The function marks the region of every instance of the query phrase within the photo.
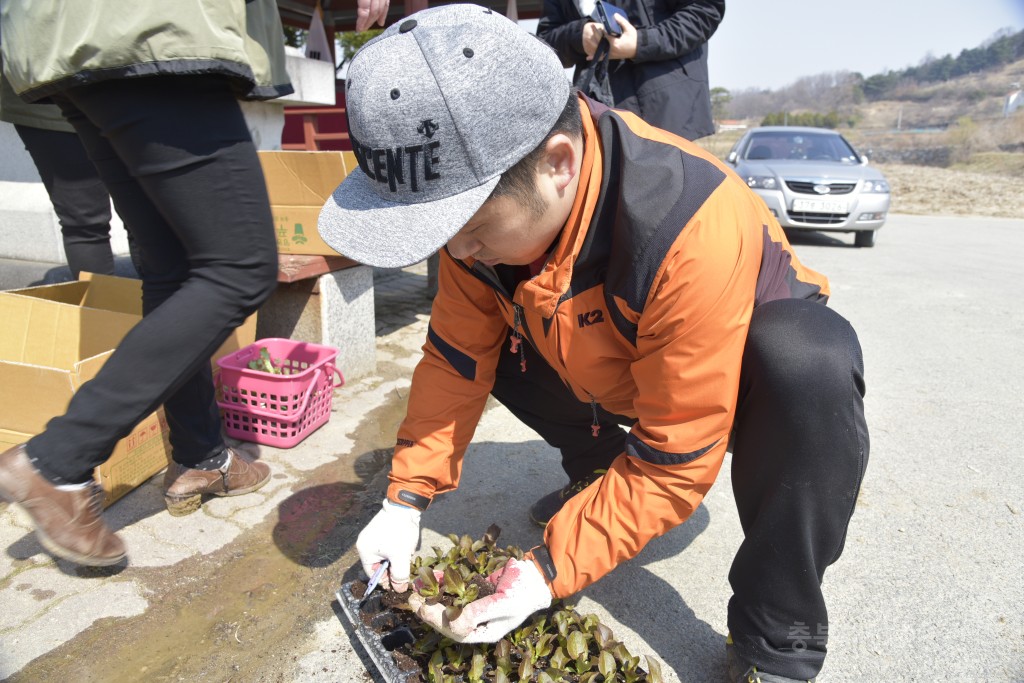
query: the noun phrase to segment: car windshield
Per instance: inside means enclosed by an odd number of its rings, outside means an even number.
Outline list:
[[[752,134],[744,152],[744,160],[801,160],[844,163],[850,164],[859,162],[859,157],[849,144],[839,135],[815,133],[770,133]]]

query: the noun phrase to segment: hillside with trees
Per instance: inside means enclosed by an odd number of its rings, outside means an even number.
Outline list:
[[[805,76],[778,90],[748,89],[731,92],[718,87],[711,91],[717,120],[739,120],[745,125],[811,125],[837,129],[880,162],[904,163],[946,167],[969,163],[1024,176],[1024,105],[1007,115],[1006,109],[1011,93],[1019,92],[1024,81],[1024,32],[1002,29],[977,48],[963,50],[958,56],[925,57],[919,65],[869,76],[845,71]]]
[[[877,126],[880,122],[872,119],[864,120],[873,105],[886,102],[898,102],[909,106],[931,104],[900,124],[907,128],[950,125],[953,121],[942,116],[950,103],[960,107],[955,115],[1001,116],[1004,99],[1009,91],[1024,78],[1024,30],[1016,33],[1004,28],[978,48],[964,50],[957,56],[927,57],[917,66],[865,77],[857,72],[843,71],[800,77],[790,85],[776,90],[751,88],[732,92],[716,87],[713,92],[716,114],[723,119],[758,120],[807,113],[830,117],[834,127]],[[942,105],[932,116],[927,109]]]

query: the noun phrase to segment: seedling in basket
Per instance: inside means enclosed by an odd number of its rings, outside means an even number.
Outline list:
[[[254,370],[264,372],[271,374],[283,374],[282,369],[274,365],[267,347],[260,347],[259,356],[248,363],[248,368]]]
[[[344,379],[334,363],[339,351],[333,347],[283,338],[266,338],[217,360],[219,368],[217,405],[221,409],[226,433],[230,437],[281,448],[292,448],[329,419],[334,388],[342,386]]]

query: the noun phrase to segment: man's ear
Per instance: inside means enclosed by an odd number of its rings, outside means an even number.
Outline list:
[[[582,154],[575,141],[570,136],[558,132],[547,141],[539,172],[541,176],[545,176],[554,183],[556,191],[561,192],[578,176]]]

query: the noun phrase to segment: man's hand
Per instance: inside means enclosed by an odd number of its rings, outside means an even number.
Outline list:
[[[637,53],[638,39],[637,29],[623,16],[617,15],[610,19],[618,23],[622,31],[621,35],[617,37],[607,36],[610,45],[609,54],[609,58],[613,60],[622,59],[631,59],[635,57]]]
[[[389,570],[381,580],[382,586],[401,593],[408,589],[409,573],[413,554],[419,542],[420,510],[392,503],[385,498],[382,508],[359,534],[356,545],[365,574],[369,577],[384,559],[390,560]]]
[[[611,19],[617,22],[622,32],[620,36],[614,37],[606,34],[602,25],[596,22],[589,22],[584,24],[582,38],[583,47],[588,60],[592,60],[602,39],[608,40],[609,46],[609,59],[632,59],[637,53],[638,36],[636,28],[624,17],[619,14]]]
[[[356,31],[365,31],[376,23],[383,27],[387,17],[389,6],[389,0],[358,0],[357,5],[357,10]]]
[[[496,642],[527,619],[531,614],[550,605],[553,597],[538,567],[530,560],[517,561],[511,558],[503,569],[490,575],[487,580],[495,586],[496,593],[470,603],[463,608],[459,617],[450,622],[445,616],[445,608],[443,604],[427,605],[423,597],[414,591],[408,602],[423,621],[451,639],[466,643],[491,643]]]
[[[594,22],[589,22],[584,24],[583,28],[582,39],[583,48],[588,60],[592,60],[600,41],[605,36],[603,27],[600,23]]]

